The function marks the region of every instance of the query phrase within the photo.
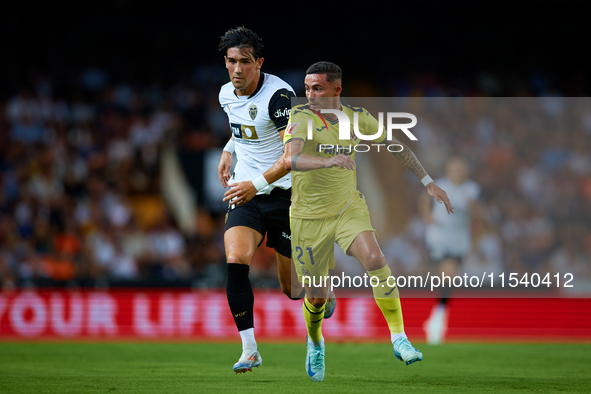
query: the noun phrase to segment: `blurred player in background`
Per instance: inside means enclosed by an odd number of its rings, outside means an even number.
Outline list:
[[[446,163],[446,175],[434,182],[439,186],[445,189],[449,196],[454,202],[455,215],[447,215],[445,209],[437,204],[433,204],[427,194],[423,193],[419,200],[419,212],[426,224],[426,243],[432,259],[440,273],[450,276],[455,276],[463,258],[470,252],[472,246],[470,214],[480,213],[480,208],[476,202],[480,194],[480,186],[472,180],[468,179],[469,167],[465,158],[457,156],[451,156]],[[449,288],[443,287],[441,295],[424,326],[428,342],[432,344],[438,344],[443,340],[446,332],[448,312],[447,303],[450,292]]]
[[[357,189],[354,149],[344,150],[334,149],[336,145],[352,147],[361,141],[352,132],[350,140],[339,140],[339,120],[335,114],[321,114],[322,109],[337,109],[343,111],[352,121],[357,111],[359,121],[359,131],[364,134],[375,134],[379,126],[377,120],[364,108],[352,107],[340,102],[342,75],[340,67],[330,62],[319,62],[310,67],[305,78],[305,87],[308,104],[294,107],[285,136],[284,165],[292,171],[293,191],[291,214],[293,259],[300,282],[304,283],[306,294],[302,307],[308,333],[305,369],[313,382],[323,381],[325,373],[325,345],[321,329],[326,299],[326,287],[314,285],[307,281],[311,278],[317,284],[327,276],[330,268],[334,268],[334,245],[335,241],[348,255],[356,257],[380,286],[372,287],[375,299],[389,326],[395,356],[407,364],[422,360],[423,354],[412,346],[405,335],[400,300],[396,284],[389,280],[391,273],[377,241],[364,197]],[[445,192],[434,183],[410,149],[398,141],[392,140],[402,146],[403,150],[393,155],[408,169],[412,171],[427,188],[427,192],[440,203],[444,203],[448,213],[453,212],[453,208]],[[309,140],[307,128],[310,119],[314,128],[313,139]]]
[[[230,187],[223,200],[230,203],[226,219],[224,240],[227,263],[227,296],[230,309],[242,340],[243,352],[233,369],[237,374],[249,371],[262,364],[254,334],[253,310],[254,296],[249,277],[250,265],[254,254],[267,233],[267,246],[275,249],[278,268],[278,276],[282,291],[291,297],[291,251],[289,213],[291,193],[291,176],[282,164],[283,145],[282,141],[283,133],[288,121],[294,90],[285,82],[272,74],[265,74],[260,71],[264,60],[262,56],[263,43],[257,34],[242,26],[227,31],[221,38],[219,50],[223,53],[231,82],[222,86],[219,96],[220,105],[228,115],[232,136],[223,150],[218,169],[220,181],[224,187]],[[230,174],[233,152],[238,156],[234,173]],[[269,184],[269,178],[275,179]]]

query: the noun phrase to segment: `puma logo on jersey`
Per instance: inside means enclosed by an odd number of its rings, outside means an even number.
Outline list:
[[[289,99],[288,95],[284,94],[280,94],[280,97],[283,96],[287,99]]]

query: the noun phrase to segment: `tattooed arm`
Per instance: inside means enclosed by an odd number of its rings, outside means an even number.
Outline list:
[[[415,155],[407,145],[397,140],[393,139],[393,143],[400,145],[403,149],[399,152],[393,152],[394,157],[402,163],[404,167],[411,171],[419,180],[421,180],[428,175],[426,171],[421,164]]]

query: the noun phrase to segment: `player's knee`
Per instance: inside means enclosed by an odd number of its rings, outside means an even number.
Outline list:
[[[321,308],[326,302],[326,298],[310,298],[312,299],[308,299],[308,302],[314,306],[316,308]]]
[[[383,267],[387,264],[384,255],[380,252],[374,252],[376,253],[371,253],[364,259],[365,265],[364,263],[365,267],[368,271],[373,271],[379,269]]]
[[[230,264],[240,264],[249,265],[250,261],[247,257],[232,253],[227,256],[227,263]]]

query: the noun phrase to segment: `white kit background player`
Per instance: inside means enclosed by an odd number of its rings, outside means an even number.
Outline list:
[[[436,185],[445,190],[450,200],[454,202],[455,215],[448,215],[445,208],[438,204],[434,204],[428,195],[421,195],[419,202],[419,211],[426,224],[425,240],[432,260],[437,266],[439,273],[444,272],[446,276],[453,277],[461,265],[463,259],[470,251],[472,247],[471,226],[471,215],[479,213],[480,209],[477,203],[480,193],[480,186],[474,181],[468,178],[469,167],[467,162],[463,157],[453,156],[448,159],[445,170],[446,176],[435,180]],[[443,287],[441,296],[434,306],[430,316],[424,325],[425,333],[430,344],[438,344],[443,340],[447,329],[449,287]]]

